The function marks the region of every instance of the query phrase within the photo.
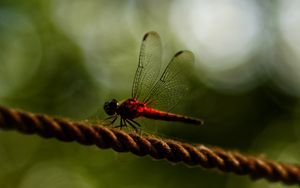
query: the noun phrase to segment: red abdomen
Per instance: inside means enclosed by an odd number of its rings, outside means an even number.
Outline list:
[[[186,123],[198,125],[202,125],[203,123],[203,121],[199,119],[186,116],[170,113],[157,110],[150,108],[145,108],[141,115],[147,118],[159,120],[169,121],[173,121]]]

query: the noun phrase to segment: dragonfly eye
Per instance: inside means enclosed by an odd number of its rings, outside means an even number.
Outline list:
[[[110,100],[106,102],[105,101],[104,108],[105,112],[109,115],[114,115],[116,112],[118,105],[118,101],[116,99],[112,99]]]

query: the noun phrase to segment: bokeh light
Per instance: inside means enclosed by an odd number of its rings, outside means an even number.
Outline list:
[[[262,28],[262,16],[261,11],[255,1],[237,0],[221,0],[213,1],[195,0],[188,3],[181,1],[175,1],[173,4],[171,19],[175,33],[177,33],[179,37],[190,49],[196,53],[197,57],[197,62],[199,69],[203,71],[207,77],[208,84],[221,89],[233,88],[238,89],[249,86],[255,70],[252,64],[256,63],[249,60],[255,51],[259,44],[259,35]]]
[[[278,86],[280,87],[286,92],[293,95],[300,96],[300,54],[300,38],[299,34],[300,30],[300,11],[299,13],[300,2],[296,0],[288,1],[278,1],[280,2],[278,19],[279,35],[282,45],[282,59],[279,59],[274,66],[276,71],[278,75],[275,79]]]

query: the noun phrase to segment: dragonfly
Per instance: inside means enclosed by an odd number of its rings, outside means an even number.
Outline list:
[[[131,98],[119,102],[115,99],[110,99],[104,103],[104,110],[109,117],[105,120],[111,120],[110,124],[113,124],[120,117],[120,128],[130,126],[135,130],[142,126],[134,119],[141,117],[157,120],[180,122],[197,125],[203,125],[203,120],[169,112],[185,95],[187,88],[187,84],[186,76],[188,73],[184,67],[194,63],[194,56],[192,52],[187,50],[180,51],[175,54],[164,70],[160,72],[162,53],[162,46],[161,39],[158,33],[153,31],[150,31],[144,35],[140,49],[139,59],[133,82]]]

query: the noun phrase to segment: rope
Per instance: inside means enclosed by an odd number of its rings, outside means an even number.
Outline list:
[[[10,109],[0,106],[0,128],[4,130],[16,130],[25,134],[37,134],[45,138],[53,138],[66,142],[76,141],[81,144],[86,145],[95,145],[102,149],[111,148],[118,152],[130,152],[138,156],[142,156],[149,155],[156,159],[165,159],[174,163],[183,162],[189,165],[199,165],[205,168],[217,168],[224,172],[232,172],[239,175],[248,175],[254,180],[264,178],[272,182],[280,181],[287,184],[300,184],[300,166],[296,165],[286,164],[256,157],[243,155],[236,151],[227,151],[217,147],[209,148],[199,144],[195,145],[179,142],[174,140],[158,138],[154,136],[143,136],[133,133],[129,134],[121,130],[105,127],[101,125],[93,125],[83,122],[75,122],[65,119],[55,118],[45,115],[36,115],[32,113]]]

